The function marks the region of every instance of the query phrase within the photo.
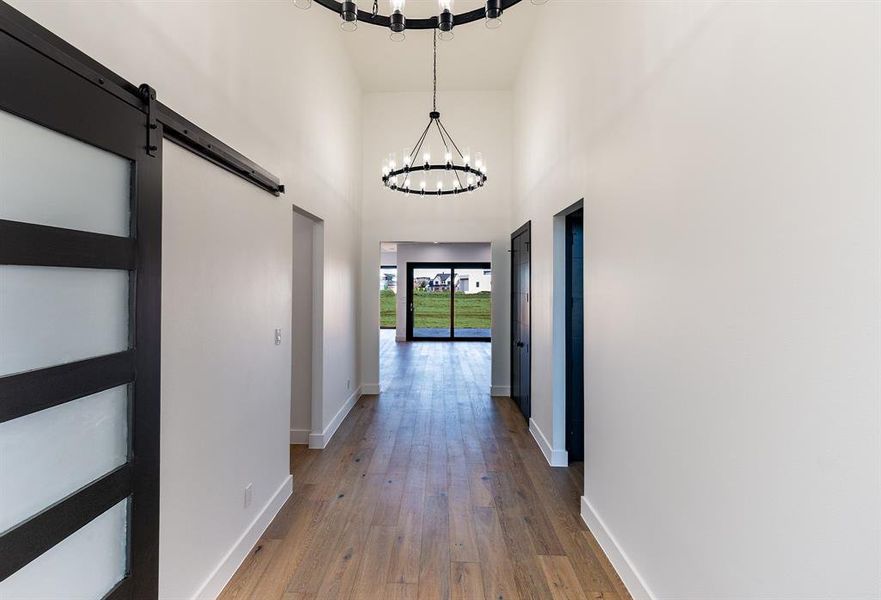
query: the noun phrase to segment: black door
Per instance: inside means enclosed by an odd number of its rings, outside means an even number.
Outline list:
[[[531,224],[527,223],[512,235],[511,259],[512,263],[511,330],[511,396],[526,419],[531,417],[531,363],[530,359],[531,339],[531,257],[530,253],[531,237]]]
[[[149,131],[161,139],[162,125],[150,130],[144,97],[95,70],[101,68],[0,2],[0,205],[0,434],[10,439],[0,478],[4,509],[0,514],[0,588],[10,596],[156,598],[158,593],[159,388],[161,240],[161,146],[147,150]]]
[[[566,292],[567,296],[566,321],[566,447],[570,463],[583,461],[584,451],[584,335],[583,236],[583,210],[579,209],[566,217]]]

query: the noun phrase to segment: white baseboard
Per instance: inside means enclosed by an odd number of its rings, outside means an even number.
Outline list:
[[[490,395],[493,397],[511,397],[511,387],[503,385],[493,385],[490,389]]]
[[[224,557],[193,597],[195,599],[216,599],[252,550],[260,538],[292,493],[292,476],[289,475]]]
[[[362,394],[359,386],[346,401],[322,433],[311,433],[309,436],[309,449],[324,449],[332,438],[339,426],[354,406]]]
[[[564,467],[568,466],[568,452],[565,450],[553,449],[543,433],[538,426],[534,419],[529,418],[529,430],[551,467]]]
[[[290,445],[305,445],[309,443],[309,436],[312,430],[306,429],[290,429]]]
[[[379,395],[381,391],[380,384],[378,383],[372,383],[368,384],[361,384],[361,393],[364,395]]]
[[[655,600],[656,598],[638,572],[624,551],[586,497],[581,496],[581,516],[603,550],[617,573],[634,600]]]

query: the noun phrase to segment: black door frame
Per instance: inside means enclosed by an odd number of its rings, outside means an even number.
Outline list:
[[[132,170],[130,238],[0,219],[0,264],[57,267],[116,269],[130,271],[130,348],[122,352],[0,377],[0,422],[8,421],[121,385],[129,384],[129,454],[127,463],[87,485],[0,535],[0,581],[5,579],[121,501],[129,497],[127,561],[125,576],[104,598],[110,600],[158,597],[159,542],[160,390],[162,220],[162,142],[166,138],[276,196],[285,191],[278,178],[156,100],[156,92],[148,86],[132,84],[0,0],[0,106],[1,110],[131,160]]]
[[[408,262],[406,270],[407,276],[407,286],[406,335],[407,341],[472,341],[487,342],[491,341],[491,337],[467,337],[455,336],[455,289],[453,285],[456,268],[469,269],[491,269],[491,263],[485,262],[453,261],[452,262],[447,261],[443,262]],[[450,337],[415,337],[413,332],[414,328],[413,271],[420,268],[433,269],[449,269],[451,274],[450,297]]]
[[[526,243],[531,249],[531,221],[528,221],[511,234],[512,247],[511,252],[511,278],[510,345],[510,372],[512,380],[512,395],[513,393],[513,379],[515,371],[514,364],[518,362],[519,354],[518,345],[520,341],[516,339],[517,315],[515,308],[517,302],[516,297],[517,293],[514,283],[516,279],[516,265],[514,253],[514,239],[528,232],[530,241]],[[528,305],[529,323],[528,331],[529,335],[529,345],[528,352],[530,353],[528,386],[525,403],[518,403],[522,413],[527,422],[531,416],[531,351],[532,329],[531,293],[532,283],[531,250],[529,256],[529,288],[527,304]],[[521,384],[521,397],[522,395],[522,382]]]

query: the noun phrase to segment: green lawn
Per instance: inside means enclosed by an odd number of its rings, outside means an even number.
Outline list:
[[[380,290],[380,326],[383,328],[395,328],[396,324],[396,307],[395,303],[396,299],[396,294],[390,290]]]
[[[456,292],[455,297],[455,328],[482,328],[489,329],[491,325],[491,292],[482,292],[470,295]],[[432,293],[417,291],[413,293],[416,317],[414,327],[419,328],[449,328],[450,300],[448,293]],[[395,327],[396,321],[395,293],[389,290],[381,290],[380,295],[380,311],[381,327]]]

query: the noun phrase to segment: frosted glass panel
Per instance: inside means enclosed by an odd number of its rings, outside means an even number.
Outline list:
[[[0,583],[0,600],[96,600],[102,598],[124,575],[126,568],[126,548],[128,500],[124,500]]]
[[[0,531],[8,529],[125,463],[127,459],[127,440],[128,418],[127,386],[121,386],[0,424]]]
[[[130,236],[130,208],[131,164],[128,160],[2,111],[0,111],[0,219],[19,221],[124,236]]]
[[[129,275],[127,271],[113,270],[11,266],[0,266],[0,376],[122,351],[128,348]]]

